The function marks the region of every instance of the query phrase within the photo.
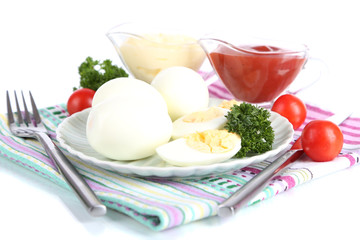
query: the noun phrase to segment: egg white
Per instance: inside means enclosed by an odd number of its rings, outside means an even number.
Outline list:
[[[94,150],[106,157],[116,160],[133,160],[147,157],[154,154],[157,147],[168,142],[171,136],[172,130],[172,122],[167,112],[160,108],[155,106],[141,98],[137,100],[125,98],[119,96],[103,101],[92,108],[87,120],[86,133],[89,144]]]
[[[215,129],[223,129],[228,119],[224,116],[228,113],[228,110],[223,108],[215,107],[218,111],[222,112],[223,115],[220,116],[203,122],[188,122],[184,121],[185,118],[189,116],[189,114],[186,115],[181,117],[173,122],[173,126],[172,139],[177,139],[186,135],[197,132],[201,132],[206,130]],[[209,108],[202,110],[205,111],[209,109]]]
[[[185,138],[180,138],[160,146],[156,150],[157,154],[159,155],[161,159],[173,165],[178,166],[207,165],[225,161],[229,159],[235,155],[239,151],[241,147],[241,142],[240,138],[236,141],[235,146],[232,150],[222,153],[207,153],[199,151],[187,145]]]
[[[209,92],[204,80],[199,73],[189,68],[178,66],[167,68],[159,72],[152,81],[151,85],[157,89],[166,101],[169,114],[173,121],[182,116],[201,109],[208,107],[209,101]]]
[[[143,98],[147,102],[149,102],[155,106],[162,108],[167,112],[167,106],[165,100],[159,92],[153,87],[149,84],[143,81],[134,78],[126,77],[119,77],[121,78],[116,78],[109,81],[100,86],[100,87],[96,92],[93,98],[92,103],[93,107],[102,102],[108,99],[113,97],[120,96],[127,99],[136,99]]]

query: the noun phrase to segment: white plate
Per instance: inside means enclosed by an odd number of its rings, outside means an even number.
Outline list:
[[[148,177],[190,177],[203,176],[222,173],[242,168],[251,164],[257,163],[274,156],[287,147],[293,137],[293,129],[291,124],[283,117],[275,112],[271,112],[270,121],[275,133],[275,139],[273,145],[273,149],[265,153],[249,157],[238,159],[233,158],[225,162],[202,166],[179,167],[168,164],[160,159],[156,154],[150,157],[133,161],[116,161],[105,157],[96,152],[88,143],[86,136],[86,122],[90,109],[85,110],[74,114],[67,118],[58,126],[57,133],[57,139],[62,147],[63,147],[72,154],[78,157],[87,163],[93,165],[120,173]]]

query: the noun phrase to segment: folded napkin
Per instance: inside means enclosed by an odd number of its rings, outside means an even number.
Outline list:
[[[165,179],[141,178],[117,173],[86,164],[76,157],[66,154],[74,165],[84,177],[101,201],[108,207],[123,213],[154,230],[159,231],[177,226],[208,217],[217,215],[217,206],[268,165],[274,158],[223,174],[211,176],[185,179]],[[0,115],[0,161],[9,160],[65,188],[70,189],[54,165],[38,142],[30,139],[27,140],[13,136],[10,132],[4,115]],[[359,152],[348,152],[340,155],[333,161],[325,163],[315,163],[304,157],[296,162],[279,176],[275,177],[262,192],[257,195],[249,204],[250,205],[269,198],[305,182],[355,165],[359,163]],[[55,142],[55,132],[57,127],[68,115],[64,103],[39,110],[44,122]],[[345,137],[345,142],[349,144],[360,144],[360,118],[349,118],[340,125]],[[315,106],[307,105],[308,111],[306,123],[314,119],[323,119],[333,114]],[[220,83],[216,82],[209,87],[210,94],[216,97],[233,98]],[[211,75],[207,75],[204,79],[210,79]]]

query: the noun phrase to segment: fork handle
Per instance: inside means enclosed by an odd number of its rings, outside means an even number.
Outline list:
[[[41,133],[36,133],[36,137],[43,146],[45,150],[48,155],[54,162],[62,175],[84,205],[91,216],[101,216],[105,215],[107,210],[105,205],[102,204],[89,186],[63,153],[55,144],[47,134],[40,132]]]

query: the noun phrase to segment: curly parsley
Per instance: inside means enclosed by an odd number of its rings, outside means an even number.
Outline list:
[[[269,119],[270,115],[270,112],[264,108],[258,107],[248,103],[242,103],[239,105],[234,105],[226,116],[227,120],[225,127],[229,132],[233,132],[239,134],[241,138],[241,142],[242,146],[239,152],[234,157],[240,158],[244,157],[249,153],[263,153],[267,151],[272,149],[272,146],[275,136],[271,123]]]
[[[84,88],[88,88],[92,89],[96,91],[101,85],[110,80],[115,78],[122,77],[128,77],[128,75],[123,69],[112,64],[111,60],[104,60],[102,63],[98,60],[94,60],[90,57],[87,57],[85,61],[79,66],[78,70],[80,77],[80,87]],[[76,88],[73,89],[76,90]]]

